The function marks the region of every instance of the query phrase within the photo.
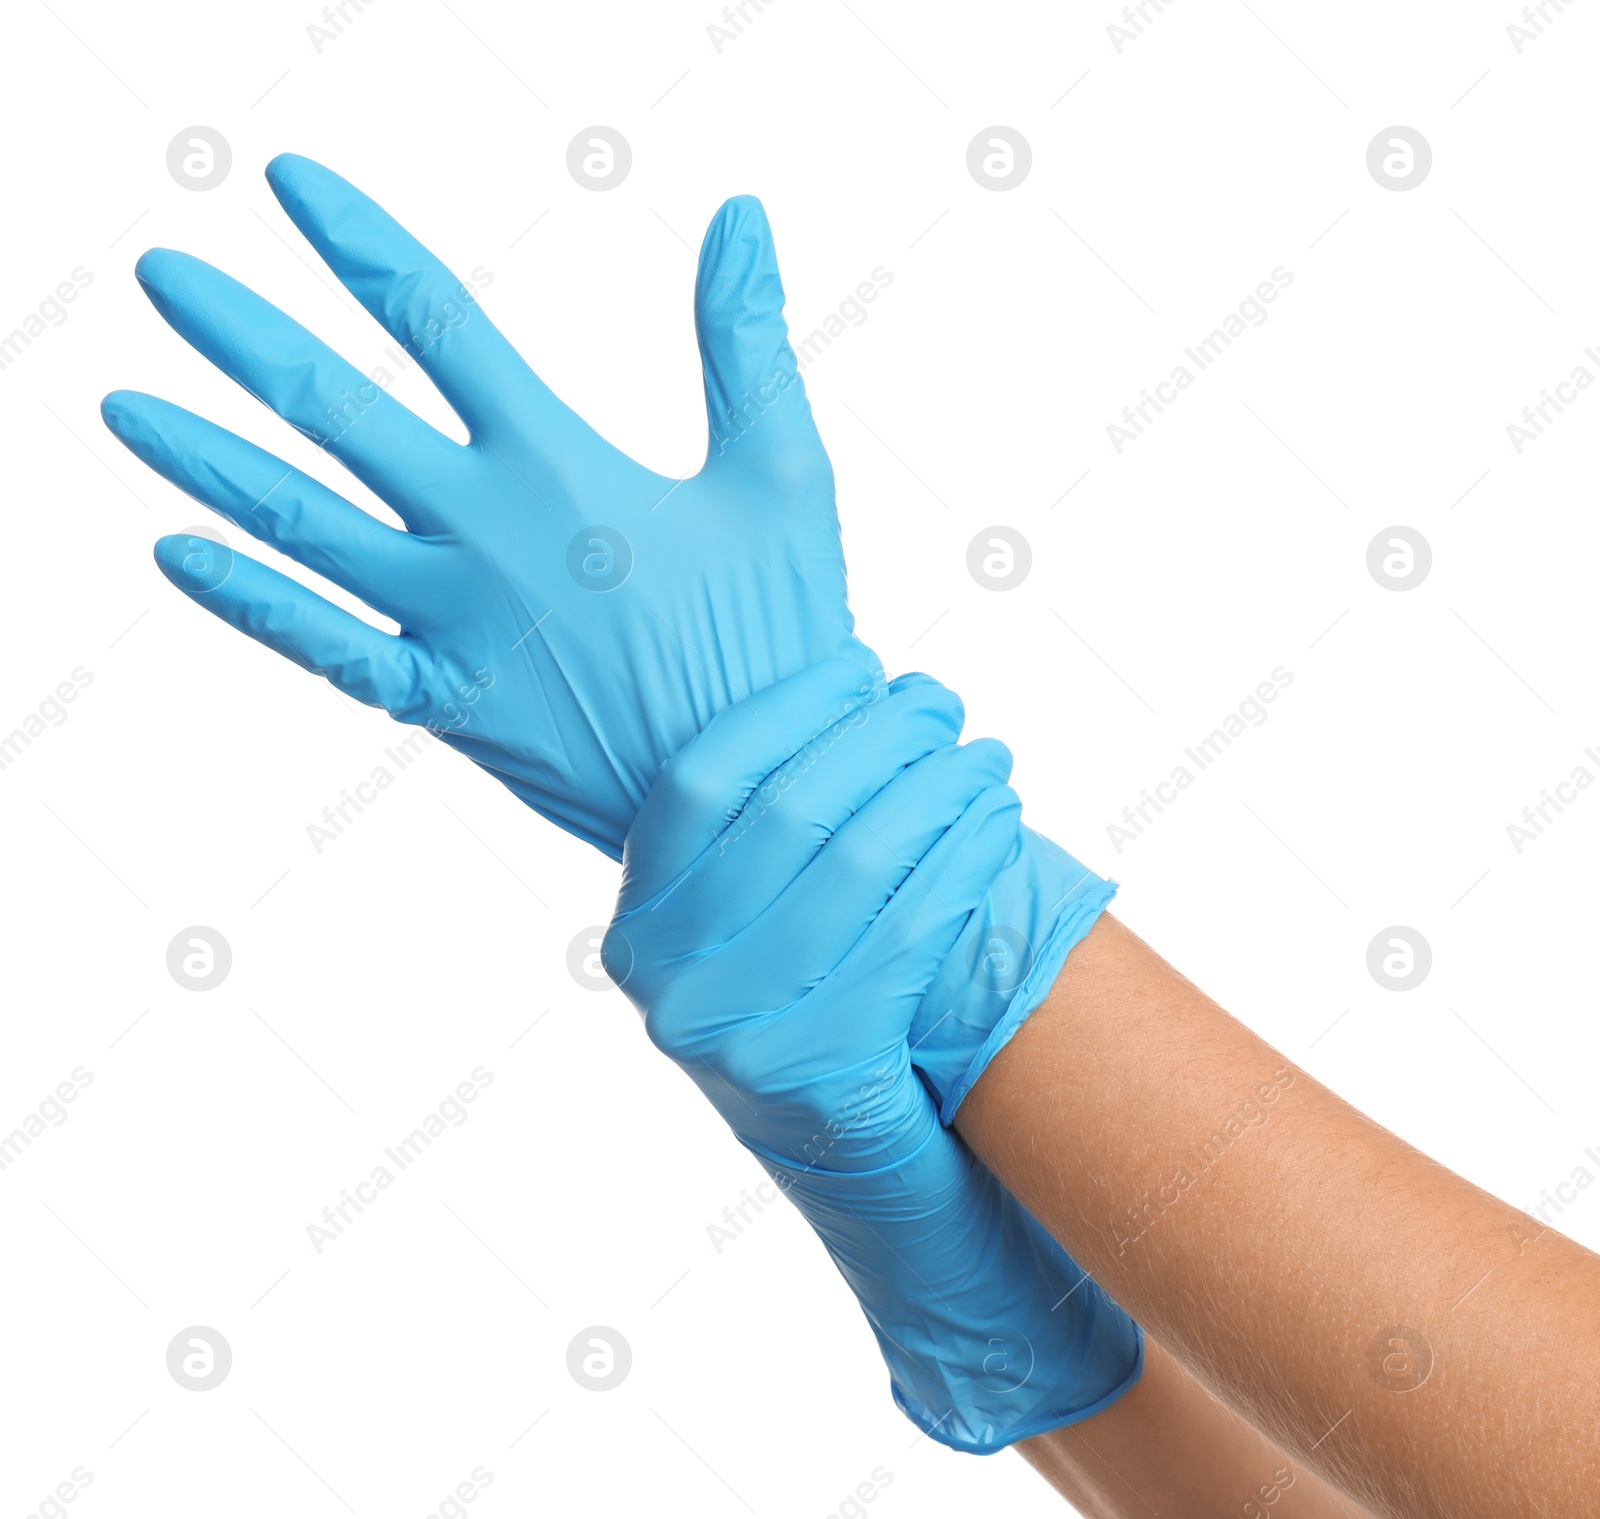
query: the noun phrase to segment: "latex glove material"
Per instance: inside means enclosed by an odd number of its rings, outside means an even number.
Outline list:
[[[1072,948],[1081,941],[1115,895],[1117,885],[1099,877],[1054,843],[1023,825],[1015,849],[933,979],[913,1021],[910,1038],[913,1057],[939,1103],[941,1122],[952,1124],[958,1108],[994,1056],[1010,1040],[1052,988]]]
[[[955,747],[962,718],[959,700],[927,677],[906,677],[882,692],[858,693],[852,666],[840,661],[802,673],[724,712],[662,771],[626,841],[624,886],[602,949],[607,970],[643,1012],[651,1039],[683,1068],[812,1225],[859,1299],[889,1368],[896,1402],[933,1439],[982,1454],[1101,1410],[1136,1382],[1142,1366],[1142,1334],[948,1130],[912,1067],[905,1033],[928,985],[1017,843],[1018,802],[1006,784],[1010,754],[993,740]]]
[[[711,436],[704,468],[681,482],[640,466],[601,438],[551,392],[493,325],[469,289],[377,205],[337,175],[307,159],[285,154],[268,165],[267,178],[282,207],[349,291],[434,382],[471,434],[465,446],[439,433],[280,310],[213,267],[181,253],[153,249],[140,259],[136,275],[161,315],[202,354],[372,489],[402,519],[404,531],[380,522],[290,463],[180,408],[138,392],[115,392],[102,403],[106,425],[148,465],[228,521],[349,591],[401,627],[398,637],[377,630],[280,573],[199,537],[166,537],[155,546],[158,565],[178,588],[240,630],[401,721],[425,725],[502,780],[529,806],[614,857],[659,767],[726,705],[822,659],[849,654],[869,684],[882,669],[852,632],[830,465],[817,434],[782,316],[784,296],[766,215],[753,197],[730,199],[712,221],[701,252],[694,302]],[[648,400],[652,381],[632,367],[618,372]]]

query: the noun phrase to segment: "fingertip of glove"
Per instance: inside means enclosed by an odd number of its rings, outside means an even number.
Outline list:
[[[159,278],[159,261],[157,256],[164,250],[153,249],[145,251],[135,263],[133,272],[136,281],[147,296],[154,298],[155,281]]]
[[[267,162],[263,171],[264,176],[275,191],[282,185],[289,183],[305,172],[318,170],[322,167],[312,159],[292,152],[280,152]]]
[[[298,221],[297,212],[303,212],[319,193],[325,195],[336,187],[350,188],[342,178],[317,161],[299,154],[285,152],[277,155],[265,166],[264,176],[275,197],[294,220]]]
[[[142,393],[119,388],[107,394],[100,403],[100,413],[102,421],[110,431],[120,439],[126,438],[138,420],[140,403],[147,398]]]
[[[156,398],[135,391],[119,390],[108,394],[101,402],[100,412],[103,423],[111,434],[126,448],[145,463],[157,468],[157,461],[165,455],[162,436],[150,413],[160,404]]]
[[[887,687],[889,696],[901,695],[903,700],[912,704],[912,710],[923,712],[939,720],[948,732],[952,741],[958,738],[965,719],[964,705],[959,695],[933,678],[919,675],[911,678],[899,677]]]
[[[134,270],[135,277],[143,283],[158,278],[191,256],[169,248],[154,246],[146,250],[135,263]]]
[[[152,548],[153,558],[164,575],[175,584],[182,585],[185,577],[182,567],[184,550],[189,535],[167,534],[157,539]]]
[[[968,761],[982,773],[990,775],[995,783],[1003,785],[1008,782],[1013,768],[1013,756],[1007,745],[997,739],[982,737],[962,746],[963,753],[968,757]]]
[[[862,689],[884,692],[888,686],[888,678],[881,662],[872,650],[857,640],[851,639],[845,652],[833,657],[849,660],[863,676]]]
[[[770,225],[763,203],[753,194],[739,194],[726,199],[713,219],[712,226],[727,235],[735,238],[748,235],[760,238],[770,238]]]
[[[995,815],[1002,815],[1012,822],[1020,824],[1022,805],[1020,797],[1008,783],[996,789],[1001,794],[996,797]]]
[[[206,268],[204,261],[177,250],[154,246],[143,253],[134,265],[134,275],[144,292],[163,312],[179,284],[190,277],[196,268]]]
[[[263,176],[276,199],[282,204],[289,198],[294,197],[307,176],[307,171],[315,167],[312,161],[297,154],[285,152],[275,155],[264,167]]]
[[[973,804],[973,809],[979,810],[985,818],[1019,818],[1022,804],[1019,796],[1009,784],[1004,782],[996,782],[983,789]]]
[[[784,299],[770,224],[761,202],[752,195],[739,195],[726,200],[711,221],[702,245],[698,286],[701,304],[716,310],[747,311],[754,301],[756,310],[781,310]]]
[[[974,803],[968,814],[978,813],[973,842],[974,848],[993,851],[994,870],[1000,869],[1013,858],[1020,842],[1022,803],[1010,785],[999,784],[989,787]]]
[[[848,654],[840,654],[799,672],[799,678],[789,677],[794,691],[814,689],[833,692],[837,699],[836,705],[862,706],[871,704],[886,692],[887,686],[880,668],[874,669]]]
[[[983,850],[991,847],[1002,853],[1009,854],[1011,846],[1020,833],[1021,800],[1008,784],[995,782],[988,785],[975,796],[950,832],[964,838],[963,850]]]
[[[227,572],[232,566],[232,550],[197,532],[164,535],[153,545],[153,557],[158,567],[171,584],[190,595],[216,589],[227,577]],[[196,544],[204,542],[214,551],[196,555]]]

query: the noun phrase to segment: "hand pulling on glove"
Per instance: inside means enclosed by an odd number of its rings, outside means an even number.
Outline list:
[[[842,659],[807,670],[726,710],[664,768],[626,839],[622,893],[602,951],[608,971],[644,1014],[651,1040],[681,1066],[812,1225],[860,1301],[889,1367],[896,1402],[929,1435],[955,1448],[984,1453],[1100,1411],[1136,1382],[1142,1366],[1142,1334],[939,1121],[937,1108],[914,1070],[906,1038],[917,1008],[1017,843],[1019,804],[1007,784],[1010,753],[991,739],[957,747],[963,709],[950,691],[921,675],[863,687],[859,667]]]
[[[701,253],[694,299],[711,436],[704,468],[684,481],[661,476],[627,459],[565,406],[516,353],[462,282],[374,202],[327,168],[283,154],[266,171],[277,200],[344,285],[432,379],[471,435],[460,445],[424,422],[279,309],[209,265],[180,252],[150,250],[136,272],[156,308],[192,346],[390,504],[404,528],[384,524],[289,462],[175,405],[137,392],[115,391],[102,404],[107,426],[147,464],[219,515],[354,594],[401,627],[388,635],[259,562],[196,535],[162,538],[156,560],[171,582],[226,622],[400,720],[425,725],[498,778],[533,809],[615,858],[661,766],[730,706],[816,662],[845,657],[860,684],[881,680],[881,664],[853,634],[830,463],[818,436],[783,318],[784,295],[766,215],[753,197],[730,199],[714,217]],[[1025,827],[929,983],[913,1020],[910,1047],[947,1125],[982,1070],[1040,1001],[1115,889]]]

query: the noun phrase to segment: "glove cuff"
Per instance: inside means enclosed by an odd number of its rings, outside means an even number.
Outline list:
[[[1143,1333],[953,1134],[936,1126],[918,1149],[897,1164],[872,1173],[794,1169],[747,1145],[812,1226],[862,1306],[889,1369],[895,1403],[932,1439],[966,1453],[989,1454],[1024,1438],[1090,1417],[1114,1402],[1138,1381],[1143,1367]]]
[[[962,1453],[986,1456],[995,1454],[1023,1440],[1084,1421],[1112,1406],[1140,1381],[1144,1367],[1144,1332],[1138,1324],[1130,1319],[1126,1326],[1132,1337],[1132,1361],[1130,1369],[1119,1383],[1094,1402],[1069,1410],[1053,1410],[1046,1399],[1034,1415],[1015,1424],[1001,1436],[989,1442],[973,1442],[948,1431],[948,1419],[931,1419],[926,1410],[910,1406],[891,1376],[891,1395],[903,1414],[935,1441]]]
[[[939,1104],[941,1124],[950,1126],[960,1105],[989,1064],[1050,991],[1070,951],[1083,939],[1116,893],[1117,884],[1099,877],[1054,843],[1024,825],[1014,854],[1002,869],[929,988],[912,1023],[909,1038],[913,1061]]]

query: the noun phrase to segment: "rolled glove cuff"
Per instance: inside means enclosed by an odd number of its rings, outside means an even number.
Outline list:
[[[951,1125],[962,1101],[993,1059],[1048,994],[1071,950],[1084,938],[1116,893],[1117,884],[1099,877],[1051,841],[1023,825],[1015,853],[999,873],[979,909],[974,912],[918,1008],[909,1036],[912,1058],[939,1105],[941,1124]]]

